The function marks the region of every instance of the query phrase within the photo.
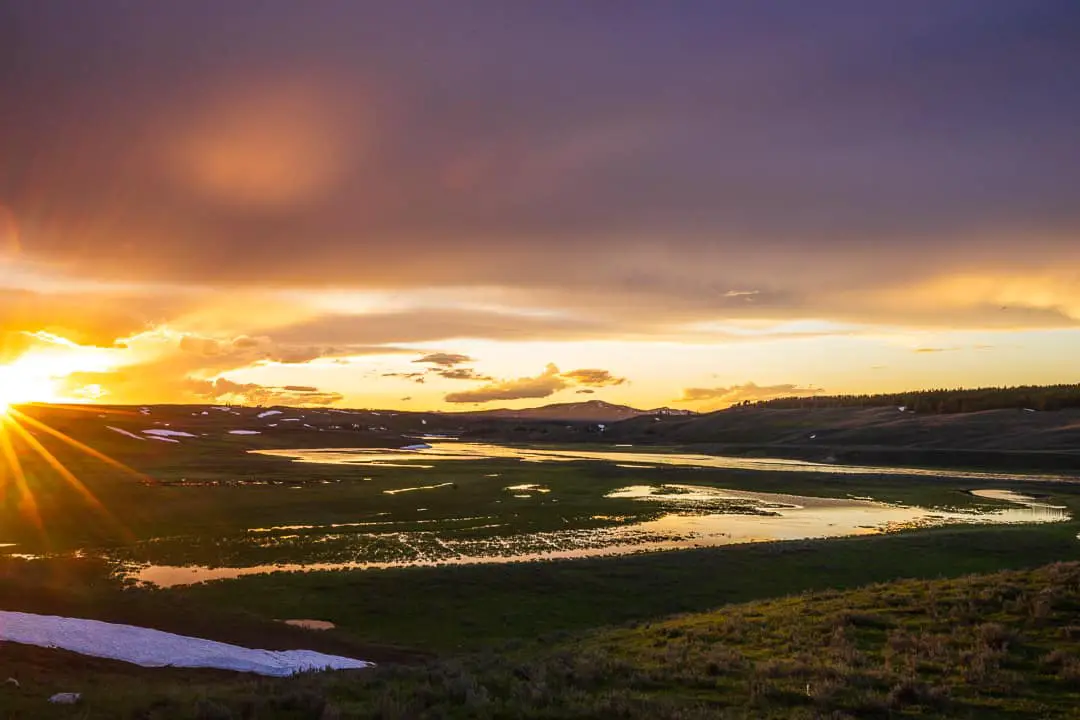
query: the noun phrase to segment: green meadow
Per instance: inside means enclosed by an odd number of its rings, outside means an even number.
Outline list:
[[[79,482],[81,489],[39,456],[22,464],[36,504],[32,515],[8,482],[1,526],[0,608],[104,619],[270,649],[307,648],[373,660],[378,668],[275,680],[222,672],[143,668],[56,651],[8,644],[0,646],[0,675],[20,681],[0,692],[0,718],[672,717],[1064,717],[1080,670],[1080,632],[1067,631],[1080,598],[1075,565],[1025,570],[1080,559],[1079,521],[1004,524],[943,521],[895,527],[892,532],[695,547],[693,540],[658,552],[646,540],[609,555],[544,560],[545,551],[588,549],[593,537],[670,518],[736,517],[745,522],[782,522],[783,506],[713,498],[714,491],[832,503],[870,497],[879,504],[982,519],[1017,505],[970,494],[975,489],[1012,490],[1080,518],[1080,485],[1073,482],[928,474],[782,472],[600,461],[524,462],[511,457],[426,463],[433,467],[301,463],[248,451],[270,443],[216,436],[136,448],[122,436],[87,434],[81,440],[129,466],[129,474],[47,436],[41,440]],[[159,565],[220,570],[264,566],[273,572],[160,588],[136,582],[139,569]],[[419,541],[455,548],[455,561],[421,562]],[[355,561],[388,567],[287,572],[283,568]],[[74,689],[84,696],[75,708],[49,707],[42,698]],[[335,626],[319,632],[282,624],[289,618],[319,619]],[[659,495],[623,496],[616,491],[637,485],[668,489]]]

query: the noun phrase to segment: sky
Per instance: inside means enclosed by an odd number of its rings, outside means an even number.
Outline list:
[[[163,1],[0,0],[0,401],[279,403],[454,411],[588,400],[705,410],[781,395],[897,391],[917,388],[1076,382],[1080,335],[1080,5],[1073,0],[547,0],[543,2],[293,0]]]

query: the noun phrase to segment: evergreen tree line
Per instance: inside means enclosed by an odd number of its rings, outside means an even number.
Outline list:
[[[1050,411],[1080,407],[1080,384],[1061,384],[1046,386],[989,387],[966,389],[935,389],[884,394],[843,395],[779,398],[743,404],[755,407],[782,409],[815,409],[856,407],[878,407],[895,406],[919,413],[960,413],[1002,409],[1027,409],[1039,411]]]

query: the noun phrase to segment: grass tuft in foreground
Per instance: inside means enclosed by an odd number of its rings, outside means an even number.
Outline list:
[[[115,665],[88,660],[110,680],[87,688],[85,704],[77,710],[50,708],[40,699],[45,686],[35,680],[25,686],[39,688],[36,699],[23,696],[6,717],[271,718],[800,718],[934,717],[939,718],[1073,718],[1080,699],[1080,563],[1060,563],[1036,569],[944,580],[911,580],[751,603],[582,635],[554,647],[520,646],[410,666],[386,666],[374,670],[275,680],[165,670],[120,672]],[[41,649],[27,649],[41,661]],[[8,646],[0,658],[11,658]]]

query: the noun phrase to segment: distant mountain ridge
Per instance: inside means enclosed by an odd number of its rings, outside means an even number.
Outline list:
[[[580,402],[556,403],[533,408],[515,409],[504,408],[445,414],[472,417],[484,417],[510,419],[555,420],[598,422],[613,422],[646,416],[693,416],[698,414],[693,411],[663,407],[651,409],[640,409],[629,406],[609,403],[601,400],[591,400]]]

